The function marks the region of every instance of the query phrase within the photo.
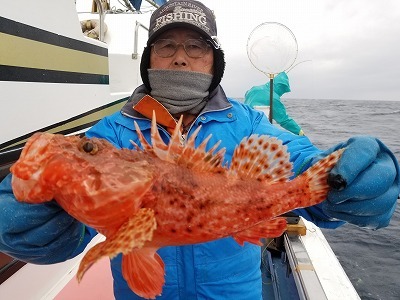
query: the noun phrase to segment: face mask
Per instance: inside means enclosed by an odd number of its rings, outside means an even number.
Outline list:
[[[208,98],[209,92],[208,90],[212,81],[213,75],[196,72],[186,71],[165,70],[155,69],[148,69],[149,81],[151,88],[151,96],[158,100],[173,115],[183,113],[198,114],[204,107]]]

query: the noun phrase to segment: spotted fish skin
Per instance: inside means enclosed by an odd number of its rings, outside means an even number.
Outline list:
[[[161,247],[200,243],[231,236],[240,244],[248,242],[260,245],[259,238],[280,236],[286,228],[286,220],[277,216],[294,209],[318,204],[325,199],[328,191],[327,175],[342,153],[342,149],[321,160],[304,173],[293,180],[288,180],[292,175],[292,166],[285,146],[275,138],[253,135],[243,140],[235,150],[230,167],[223,166],[224,149],[217,151],[218,143],[207,150],[208,137],[195,149],[194,143],[200,127],[183,146],[180,141],[180,120],[169,144],[165,144],[159,135],[154,115],[152,125],[151,144],[147,142],[135,123],[143,151],[136,145],[137,150],[117,149],[105,140],[62,136],[39,132],[29,139],[19,159],[11,169],[14,194],[19,201],[39,203],[54,199],[72,216],[97,230],[106,236],[106,240],[90,249],[82,260],[77,274],[79,281],[90,266],[103,256],[113,257],[119,253],[123,253],[122,272],[131,289],[138,295],[149,299],[161,294],[164,283],[164,263],[155,251]]]

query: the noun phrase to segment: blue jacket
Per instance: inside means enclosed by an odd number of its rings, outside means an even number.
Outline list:
[[[262,287],[260,267],[261,256],[260,247],[247,243],[242,247],[231,238],[226,238],[202,244],[174,247],[165,247],[158,251],[165,263],[166,273],[166,282],[161,299],[261,299]],[[0,224],[0,251],[29,262],[44,264],[63,261],[80,253],[93,236],[93,230],[76,221],[72,221],[59,211],[50,215],[48,211],[54,203],[35,205],[33,211],[31,204],[17,202],[13,196],[9,176],[0,185],[0,210],[3,201],[5,209],[1,212],[3,220]],[[235,147],[243,138],[255,133],[279,137],[288,148],[295,173],[299,173],[308,167],[309,158],[321,152],[305,137],[297,136],[272,126],[263,114],[233,99],[228,100],[220,86],[211,95],[204,110],[196,119],[189,130],[189,137],[199,125],[203,125],[195,144],[197,144],[212,133],[209,145],[214,145],[217,141],[222,140],[220,147],[226,147],[226,161],[230,162]],[[87,137],[99,137],[107,139],[117,147],[133,148],[130,140],[138,142],[136,131],[134,127],[134,120],[138,123],[147,140],[150,140],[150,121],[131,109],[133,104],[131,100],[122,110],[101,120],[87,132]],[[140,299],[128,287],[121,274],[121,255],[111,260],[111,266],[114,279],[114,292],[116,299]],[[306,218],[324,227],[336,227],[342,223],[332,221],[316,206],[298,212]],[[160,134],[166,142],[171,137],[166,130],[160,127]],[[22,220],[34,219],[34,211],[38,213],[37,221],[28,223]],[[142,85],[134,92],[134,96],[145,90]],[[40,213],[47,217],[46,221],[41,221]],[[48,230],[39,230],[46,225]],[[14,215],[18,210],[18,220]],[[59,222],[61,218],[65,218],[65,222]],[[47,245],[42,247],[41,240]],[[54,234],[49,238],[49,231]]]

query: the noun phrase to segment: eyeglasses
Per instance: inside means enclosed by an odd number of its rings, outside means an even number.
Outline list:
[[[159,57],[165,58],[172,57],[176,52],[179,46],[182,45],[187,55],[192,58],[200,58],[204,56],[207,52],[207,51],[210,46],[205,40],[197,39],[189,39],[182,43],[178,43],[171,39],[160,39],[152,44],[154,51]]]

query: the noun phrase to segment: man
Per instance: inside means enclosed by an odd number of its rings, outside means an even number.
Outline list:
[[[281,101],[282,95],[290,91],[289,79],[285,72],[282,72],[275,76],[273,83],[273,118],[280,126],[289,131],[295,134],[300,135],[304,135],[304,133],[300,126],[289,116],[284,105]],[[263,106],[270,106],[270,82],[266,82],[268,83],[258,86],[254,86],[245,93],[245,103],[256,109],[263,111]]]
[[[154,109],[158,115],[159,131],[164,140],[168,140],[177,118],[183,114],[183,141],[201,125],[201,130],[196,141],[196,146],[212,132],[211,145],[220,140],[226,149],[226,162],[230,161],[235,147],[243,138],[255,133],[276,136],[288,147],[296,174],[300,173],[334,149],[323,152],[312,145],[308,138],[284,132],[272,126],[264,115],[237,101],[227,98],[219,83],[223,75],[225,63],[224,56],[218,41],[215,20],[211,11],[201,3],[194,0],[171,0],[154,12],[150,20],[149,39],[141,61],[141,74],[144,84],[136,89],[131,98],[121,111],[103,119],[87,133],[87,137],[104,137],[117,147],[133,148],[129,140],[138,141],[133,122],[137,122],[146,139],[150,140],[150,114]],[[321,205],[298,211],[301,215],[321,226],[334,228],[346,222],[376,228],[387,226],[395,208],[400,185],[398,164],[393,155],[379,140],[371,137],[358,137],[334,147],[348,147],[331,174],[332,184],[337,186]],[[252,244],[238,245],[231,237],[203,244],[161,248],[158,252],[165,263],[166,282],[160,299],[261,299],[260,248]],[[33,205],[17,202],[13,196],[9,176],[0,184],[0,251],[29,262],[44,264],[59,262],[75,256],[82,251],[95,232],[68,215],[54,202],[38,205]],[[121,274],[121,255],[110,261],[114,280],[114,292],[116,299],[140,299],[128,287]]]

